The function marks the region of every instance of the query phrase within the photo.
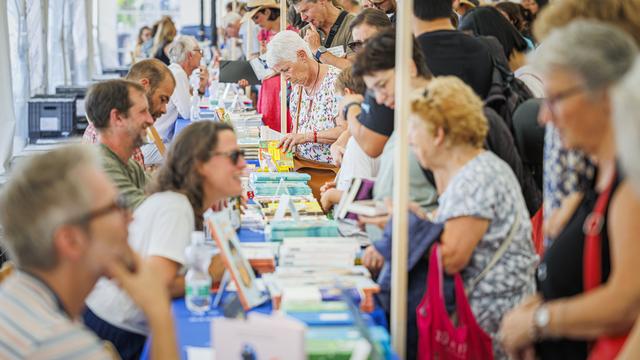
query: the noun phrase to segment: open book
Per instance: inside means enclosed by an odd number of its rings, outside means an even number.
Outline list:
[[[374,180],[370,179],[356,177],[352,179],[351,185],[347,191],[343,193],[342,197],[334,213],[335,219],[341,219],[350,218],[355,219],[356,215],[355,214],[349,215],[348,207],[356,200],[368,200],[373,198],[373,192]]]

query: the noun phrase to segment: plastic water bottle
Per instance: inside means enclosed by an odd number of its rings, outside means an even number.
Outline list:
[[[200,103],[200,97],[198,93],[198,88],[194,86],[192,94],[191,110],[190,119],[192,122],[199,121],[200,119],[200,111],[199,107]]]
[[[187,309],[193,313],[198,314],[203,314],[209,310],[211,305],[211,295],[210,291],[212,283],[208,270],[211,259],[211,248],[206,246],[204,233],[201,231],[193,231],[191,238],[191,244],[186,250],[186,255],[187,263],[189,267],[185,277],[185,301]]]

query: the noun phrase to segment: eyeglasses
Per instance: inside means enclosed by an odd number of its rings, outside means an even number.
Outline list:
[[[381,8],[384,3],[386,3],[387,0],[377,0],[377,2],[371,1],[370,2],[373,8],[375,8],[379,10],[384,10]]]
[[[95,219],[108,214],[114,211],[119,211],[123,213],[127,212],[130,208],[129,204],[124,195],[120,195],[109,204],[101,208],[91,211],[72,220],[70,223],[77,224],[85,224]]]
[[[558,93],[554,95],[549,95],[545,98],[545,102],[553,114],[556,107],[559,102],[584,91],[586,86],[580,84]]]
[[[347,45],[353,52],[357,52],[366,44],[362,41],[354,41],[347,44]]]
[[[202,55],[205,53],[203,53],[203,49],[195,49],[191,51],[199,53]]]
[[[245,151],[241,149],[231,151],[227,152],[214,152],[213,151],[212,156],[223,156],[228,158],[232,161],[233,165],[237,165],[240,159],[240,156],[244,158],[245,154]]]
[[[256,20],[257,22],[258,17],[260,14],[264,14],[265,13],[265,9],[261,9],[259,10],[252,16],[251,20],[255,22]]]

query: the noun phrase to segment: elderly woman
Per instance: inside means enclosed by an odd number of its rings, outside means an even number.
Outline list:
[[[314,58],[306,42],[295,32],[287,30],[276,34],[268,44],[266,57],[268,66],[285,76],[286,80],[292,84],[293,90],[290,97],[290,108],[294,129],[293,133],[287,135],[280,141],[280,146],[287,151],[295,151],[298,156],[305,159],[329,164],[333,161],[330,152],[330,146],[346,128],[342,125],[337,125],[338,107],[339,100],[336,94],[335,83],[340,72],[338,68],[318,63]]]
[[[589,343],[600,337],[624,334],[630,328],[637,313],[640,296],[640,284],[637,280],[637,260],[640,255],[640,243],[637,238],[640,228],[636,218],[639,208],[631,188],[616,165],[614,133],[611,117],[610,88],[629,71],[637,55],[637,48],[630,36],[612,26],[593,21],[577,20],[563,28],[553,31],[532,59],[532,64],[542,74],[548,96],[540,116],[553,123],[560,133],[563,145],[568,148],[582,150],[598,164],[596,177],[586,188],[570,218],[547,251],[537,273],[539,294],[525,301],[505,317],[501,331],[505,348],[516,358],[524,350],[530,351],[534,344],[537,357],[544,359],[585,359],[589,354]]]
[[[456,77],[440,77],[432,80],[422,95],[412,102],[410,121],[410,144],[421,165],[433,171],[440,197],[435,221],[445,224],[441,239],[441,253],[444,270],[450,274],[461,273],[465,286],[469,287],[497,254],[498,260],[488,273],[473,286],[468,294],[470,305],[478,323],[494,340],[494,354],[496,358],[505,358],[496,336],[502,316],[527,296],[534,292],[534,277],[535,257],[531,239],[531,226],[527,209],[516,178],[510,167],[492,152],[483,149],[483,143],[488,131],[488,122],[483,113],[483,104],[470,87]],[[500,254],[499,248],[506,246],[504,253]]]
[[[129,244],[155,271],[175,297],[184,293],[184,280],[179,274],[180,268],[186,265],[185,251],[194,230],[203,230],[203,213],[215,204],[232,196],[239,196],[243,188],[240,179],[245,166],[243,151],[239,149],[233,129],[227,124],[204,121],[194,123],[183,130],[177,137],[167,155],[167,160],[159,170],[156,178],[150,189],[152,193],[134,212],[130,229]],[[88,309],[84,316],[85,323],[100,337],[111,342],[117,349],[122,359],[138,359],[149,332],[149,326],[142,312],[132,301],[113,281],[101,278],[86,301]]]

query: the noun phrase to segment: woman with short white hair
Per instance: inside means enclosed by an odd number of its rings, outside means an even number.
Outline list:
[[[314,58],[306,42],[295,32],[288,30],[279,33],[273,37],[267,46],[266,58],[269,67],[284,75],[286,80],[291,83],[293,88],[290,98],[290,108],[294,129],[293,133],[287,135],[280,141],[280,146],[287,151],[295,151],[299,157],[329,164],[333,161],[330,152],[330,146],[346,128],[346,125],[337,124],[336,119],[339,111],[338,104],[339,100],[335,88],[335,83],[340,71],[337,67],[318,63]]]

